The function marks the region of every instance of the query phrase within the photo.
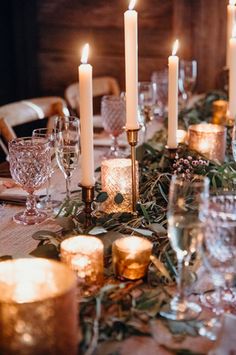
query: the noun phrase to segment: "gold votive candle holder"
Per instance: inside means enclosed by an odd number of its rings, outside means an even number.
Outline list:
[[[92,236],[82,235],[72,237],[64,240],[61,244],[60,248],[61,254],[61,260],[69,266],[76,273],[78,282],[82,294],[85,295],[89,294],[101,287],[103,283],[104,279],[104,248],[103,244],[100,239]]]
[[[55,261],[37,258],[33,259],[22,259],[0,262],[0,354],[16,354],[20,355],[37,354],[56,354],[61,355],[68,354],[77,355],[78,338],[77,335],[78,331],[77,316],[78,309],[76,298],[76,278],[73,272],[63,264]]]
[[[177,132],[177,142],[178,144],[183,143],[187,143],[187,137],[188,139],[187,131],[186,131],[182,129],[178,129]]]
[[[103,202],[101,208],[104,212],[108,213],[125,212],[133,212],[132,203],[132,164],[131,159],[119,158],[115,158],[102,161],[101,166],[101,179],[102,191],[107,192],[108,196],[107,200]],[[136,199],[137,201],[138,193],[139,178],[138,173],[138,163],[136,160],[136,192],[137,194]],[[118,204],[115,202],[115,198],[118,193],[122,194],[123,198],[123,202]]]
[[[224,125],[227,123],[227,119],[228,103],[226,100],[217,100],[215,101],[214,101],[212,106],[213,108],[212,124]]]
[[[189,149],[194,150],[203,155],[210,160],[218,161],[219,162],[223,162],[225,158],[226,140],[226,129],[224,126],[212,124],[197,124],[189,126]]]
[[[125,236],[118,239],[113,243],[112,248],[112,258],[113,268],[115,276],[125,278],[130,280],[134,280],[142,278],[146,275],[150,259],[152,248],[152,243],[145,238],[136,236]]]

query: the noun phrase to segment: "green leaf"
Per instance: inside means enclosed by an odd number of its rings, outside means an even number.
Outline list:
[[[59,258],[58,254],[58,250],[54,245],[50,244],[45,244],[39,246],[31,252],[30,251],[30,255],[35,256],[33,257],[38,257],[52,259],[57,259]]]
[[[145,218],[149,223],[150,221],[149,215],[146,209],[143,204],[138,205],[140,206],[143,214]]]
[[[135,228],[134,228],[127,226],[127,229],[129,229],[137,233],[147,237],[151,237],[153,234],[153,232],[147,229]]]
[[[160,236],[166,235],[167,233],[167,231],[161,224],[157,223],[153,223],[149,225],[149,227],[152,231],[156,233]]]
[[[35,240],[43,241],[50,240],[57,237],[57,234],[54,232],[45,230],[41,230],[36,232],[32,235],[32,238]]]
[[[75,228],[75,224],[71,216],[67,216],[69,217],[58,217],[56,220],[58,224],[62,227],[63,231],[67,232],[71,231]]]
[[[107,230],[101,226],[96,226],[94,227],[90,230],[88,234],[91,235],[95,235],[93,236],[97,235],[107,233]]]
[[[96,198],[96,202],[97,202],[101,203],[106,201],[108,199],[108,195],[107,192],[106,192],[103,191],[99,193]]]
[[[114,198],[115,203],[117,204],[121,204],[124,200],[124,198],[122,194],[121,193],[117,193],[115,197]]]

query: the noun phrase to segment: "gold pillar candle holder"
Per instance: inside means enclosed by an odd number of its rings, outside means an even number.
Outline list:
[[[132,176],[131,174],[132,180],[132,212],[135,213],[136,211],[136,207],[138,194],[137,183],[137,177],[136,172],[137,174],[136,165],[136,147],[138,143],[138,136],[139,128],[137,129],[127,129],[126,131],[127,135],[127,139],[131,149],[132,172]]]
[[[103,283],[104,277],[104,248],[103,244],[100,239],[90,236],[82,235],[72,237],[64,240],[60,245],[61,257],[62,262],[66,263],[76,273],[79,285],[83,294],[85,295],[89,295],[91,290],[95,290],[101,287]]]
[[[223,126],[212,124],[197,124],[189,126],[189,149],[194,150],[203,155],[210,160],[214,160],[219,162],[223,162],[225,157],[226,141],[226,128]]]
[[[82,200],[84,203],[83,216],[84,214],[84,227],[87,228],[91,226],[92,224],[92,213],[93,209],[92,207],[94,199],[94,186],[86,186],[80,185],[82,189]]]
[[[101,179],[102,191],[107,192],[108,196],[107,200],[103,202],[101,207],[103,211],[107,213],[126,212],[133,212],[133,202],[137,200],[138,188],[138,163],[136,160],[135,169],[135,183],[136,187],[133,190],[133,181],[132,177],[133,173],[132,160],[123,158],[116,158],[102,161],[101,168]],[[115,202],[115,198],[118,193],[122,194],[124,200],[119,204]],[[134,199],[133,193],[135,193],[135,197]]]
[[[115,276],[122,277],[130,280],[134,280],[139,279],[145,276],[147,272],[148,265],[149,265],[152,248],[152,243],[148,240],[144,238],[136,236],[127,236],[118,239],[113,243],[112,248],[112,258],[113,268]]]
[[[222,125],[226,125],[227,123],[227,122],[228,102],[225,100],[217,100],[213,102],[213,110],[212,123],[215,124]]]
[[[61,263],[44,259],[37,258],[33,259],[20,259],[2,262],[0,264],[0,354],[15,354],[19,355],[38,354],[55,354],[60,355],[69,354],[76,355],[77,351],[78,341],[76,289],[76,280],[75,276],[71,270]]]

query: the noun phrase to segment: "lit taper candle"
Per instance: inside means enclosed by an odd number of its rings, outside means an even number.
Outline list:
[[[229,48],[229,110],[230,118],[235,119],[236,119],[236,24],[235,24],[232,35],[232,38],[230,39]]]
[[[126,11],[124,15],[125,29],[125,56],[126,78],[126,129],[130,130],[139,128],[138,117],[138,40],[137,27],[138,17],[137,12],[133,9],[135,5],[136,0],[131,0],[129,6],[129,10]]]
[[[229,51],[230,53],[230,40],[232,36],[233,29],[236,22],[236,0],[229,0],[229,3],[227,7],[227,55],[226,64],[228,68],[229,66],[230,56]]]
[[[81,185],[86,187],[93,186],[95,182],[94,173],[94,158],[93,135],[93,112],[92,79],[92,66],[87,63],[88,58],[89,46],[90,45],[86,44],[83,49],[81,60],[81,64],[79,67],[79,100],[80,114],[81,136]]]
[[[176,40],[173,47],[172,55],[168,59],[169,70],[168,79],[168,139],[167,144],[169,149],[175,149],[177,146],[177,137],[178,115],[178,86],[179,64],[179,59],[176,54],[178,50],[179,46],[179,42],[180,41]]]

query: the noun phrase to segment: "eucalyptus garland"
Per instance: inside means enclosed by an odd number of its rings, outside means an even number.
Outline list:
[[[109,354],[114,353],[119,354],[119,341],[135,335],[153,336],[153,324],[160,322],[159,311],[162,306],[170,300],[172,287],[175,283],[176,271],[176,258],[167,237],[167,211],[169,187],[172,174],[180,174],[189,180],[194,173],[210,177],[212,191],[216,193],[221,190],[233,190],[236,177],[236,166],[231,157],[231,152],[227,150],[227,158],[225,164],[219,164],[209,160],[195,152],[189,150],[186,145],[180,145],[174,159],[170,156],[165,148],[166,140],[166,127],[157,132],[149,142],[144,144],[137,149],[140,173],[140,199],[137,205],[137,215],[126,213],[104,214],[97,207],[107,199],[107,194],[101,190],[99,179],[96,185],[96,199],[94,203],[93,221],[94,225],[84,231],[83,224],[83,205],[80,191],[71,201],[63,203],[57,219],[62,228],[59,234],[46,231],[40,231],[34,234],[33,238],[39,241],[38,247],[30,254],[38,256],[58,258],[60,242],[65,238],[80,233],[86,233],[97,236],[103,241],[105,249],[105,267],[106,283],[96,296],[83,299],[80,303],[80,320],[82,335],[80,345],[80,351],[88,355],[95,353]],[[134,282],[127,282],[123,280],[114,280],[111,265],[111,244],[123,234],[134,234],[144,236],[153,242],[153,256],[146,280],[141,280]],[[191,124],[210,120],[213,101],[220,98],[226,98],[224,93],[214,92],[207,95],[195,104],[193,108],[180,112],[179,119],[180,125],[186,129]],[[197,336],[200,325],[200,321],[184,322],[165,321],[165,324],[176,338],[182,337],[186,335]],[[171,350],[173,353],[190,354],[196,353],[190,351],[169,349],[169,344],[164,344],[163,349]],[[124,200],[118,190],[114,201],[119,204]],[[192,270],[195,271],[195,259],[192,263]],[[109,341],[110,346],[106,343],[106,350],[103,346],[105,341]]]

